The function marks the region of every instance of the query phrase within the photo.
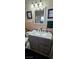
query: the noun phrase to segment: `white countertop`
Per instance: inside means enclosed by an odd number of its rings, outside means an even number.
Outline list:
[[[49,32],[44,32],[33,30],[34,31],[27,32],[29,36],[30,35],[40,37],[50,39],[52,38],[52,34]]]

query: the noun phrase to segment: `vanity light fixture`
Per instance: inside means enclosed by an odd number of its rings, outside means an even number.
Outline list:
[[[34,4],[32,1],[31,8],[35,8],[37,10],[43,10],[44,8],[43,2],[40,0],[39,4],[38,2],[37,4],[37,0]]]

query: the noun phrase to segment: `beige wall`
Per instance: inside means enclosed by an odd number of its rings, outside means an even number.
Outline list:
[[[25,11],[32,11],[32,19],[27,19],[27,16],[25,17],[26,23],[29,21],[32,21],[34,23],[33,26],[35,26],[35,28],[40,28],[40,27],[46,28],[47,22],[48,20],[53,20],[53,19],[48,19],[47,16],[48,15],[48,9],[53,8],[53,0],[42,0],[43,3],[44,3],[45,6],[46,6],[44,10],[45,23],[44,24],[35,23],[35,10],[33,8],[31,8],[31,4],[33,0],[26,0],[26,2],[25,2]],[[33,27],[30,25],[28,27]],[[27,21],[27,20],[29,20]],[[28,25],[26,24],[26,25]],[[39,1],[39,0],[38,0]],[[33,28],[34,28],[34,27]]]

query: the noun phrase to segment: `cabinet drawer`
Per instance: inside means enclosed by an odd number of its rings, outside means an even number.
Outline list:
[[[49,55],[50,53],[51,52],[43,49],[41,49],[40,52],[46,55]]]
[[[40,46],[43,47],[41,46],[49,48],[51,47],[51,44],[44,43],[40,43],[39,47]]]
[[[44,46],[40,45],[39,47],[39,51],[47,55],[50,54],[51,48],[50,50],[51,47]]]
[[[45,46],[41,46],[43,45],[39,46],[39,49],[42,50],[50,51],[50,48],[52,47]]]
[[[47,43],[42,41],[40,43],[39,41],[39,46],[41,46],[45,47],[50,48],[52,44],[51,42],[47,42]]]

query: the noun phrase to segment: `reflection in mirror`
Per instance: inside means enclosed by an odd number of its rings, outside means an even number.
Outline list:
[[[35,13],[35,23],[43,23],[44,21],[44,10],[36,10]]]

